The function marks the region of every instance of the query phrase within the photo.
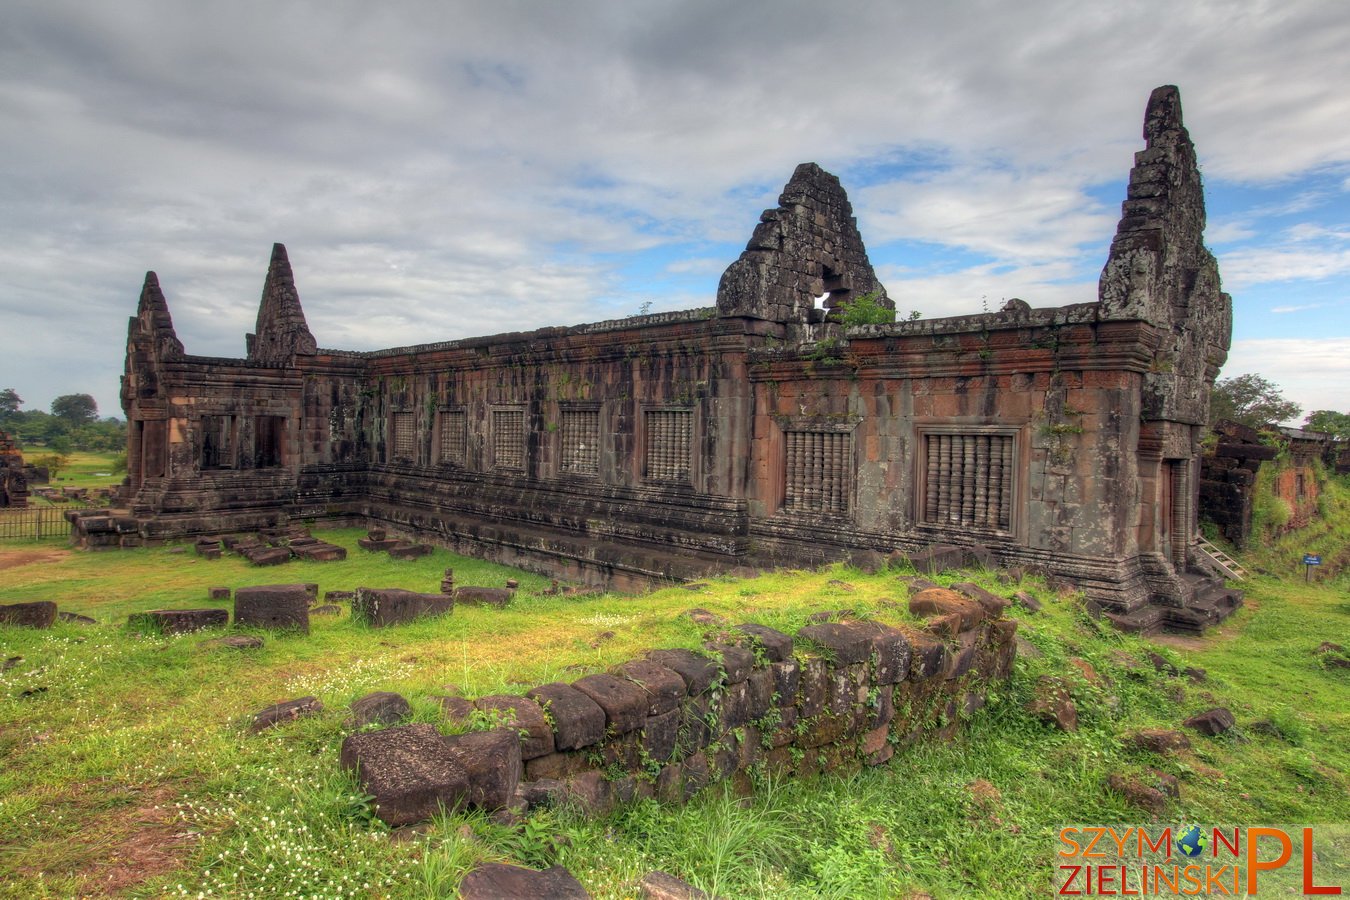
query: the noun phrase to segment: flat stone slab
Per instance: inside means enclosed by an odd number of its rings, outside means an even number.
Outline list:
[[[57,618],[61,621],[76,624],[93,625],[97,624],[97,620],[91,617],[66,611],[60,611]]]
[[[463,900],[588,900],[591,896],[567,869],[557,865],[542,871],[498,863],[485,863],[466,874],[459,887],[459,897]]]
[[[369,537],[358,539],[358,546],[363,549],[375,552],[380,552],[387,551],[391,548],[398,545],[403,542],[397,539],[388,539],[384,537]]]
[[[966,582],[952,584],[951,589],[978,603],[989,618],[999,618],[1011,604],[1010,600],[993,593],[973,583]]]
[[[58,613],[57,603],[50,601],[38,601],[34,602],[0,605],[0,624],[12,625],[36,629],[48,629],[55,623]]]
[[[574,687],[560,682],[556,682],[539,686],[527,692],[526,696],[537,702],[547,711],[553,722],[555,748],[559,751],[578,749],[596,744],[603,739],[606,725],[606,712],[591,697]]]
[[[909,560],[915,571],[926,574],[934,574],[953,569],[958,569],[968,564],[968,552],[965,548],[953,545],[937,544],[928,547],[910,556]]]
[[[229,613],[226,609],[201,608],[197,609],[155,610],[129,615],[127,625],[151,628],[165,634],[174,634],[190,632],[209,627],[228,625]]]
[[[312,695],[269,706],[254,715],[251,730],[257,733],[281,724],[317,714],[323,710],[323,704]]]
[[[450,614],[454,606],[454,599],[441,594],[420,593],[399,589],[380,589],[358,588],[352,604],[352,612],[355,619],[373,627],[384,627],[412,622],[420,618]]]
[[[480,605],[504,608],[511,602],[514,596],[514,591],[506,588],[497,588],[470,586],[456,588],[452,595],[456,603],[468,605]]]
[[[368,694],[352,702],[351,706],[353,726],[358,728],[373,724],[393,725],[403,721],[411,716],[412,712],[410,705],[404,697],[394,692],[381,691]]]
[[[490,811],[505,807],[511,802],[520,779],[522,767],[517,735],[505,728],[444,738],[430,724],[419,723],[348,736],[342,744],[341,765],[355,771],[364,791],[374,797],[376,815],[392,827],[410,824],[430,818],[443,807],[450,811],[467,805]]]
[[[274,630],[291,630],[309,633],[309,611],[310,593],[305,584],[285,584],[243,587],[236,590],[234,600],[234,620],[236,626],[256,627]]]
[[[264,567],[283,564],[290,561],[292,554],[287,548],[263,548],[244,552],[244,554],[254,566]]]

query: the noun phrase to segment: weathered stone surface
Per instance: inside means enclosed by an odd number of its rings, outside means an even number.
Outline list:
[[[560,751],[577,749],[598,743],[604,736],[606,724],[606,712],[591,697],[571,685],[556,682],[537,687],[527,692],[526,696],[540,704],[552,720],[556,748]]]
[[[1110,789],[1125,798],[1130,804],[1155,814],[1160,814],[1166,811],[1169,789],[1177,792],[1171,796],[1179,796],[1179,789],[1174,778],[1164,784],[1163,779],[1156,779],[1156,784],[1150,784],[1138,776],[1116,773],[1108,776],[1107,785]]]
[[[1192,728],[1207,736],[1213,736],[1227,732],[1235,727],[1235,719],[1231,712],[1225,708],[1217,707],[1187,718],[1183,723],[1187,727]]]
[[[57,618],[58,610],[57,603],[50,601],[37,601],[33,602],[0,605],[0,625],[11,625],[36,629],[46,629],[51,627]]]
[[[406,560],[415,559],[430,554],[433,550],[432,546],[401,541],[386,549],[391,558]]]
[[[940,588],[933,588],[919,592],[910,598],[909,607],[911,614],[918,616],[927,616],[956,615],[960,616],[962,630],[973,628],[985,619],[985,612],[979,604],[952,590]]]
[[[1041,612],[1043,607],[1041,602],[1033,595],[1028,592],[1020,591],[1013,595],[1013,599],[1032,613],[1037,613]]]
[[[341,607],[330,604],[325,604],[313,608],[308,611],[311,616],[317,615],[320,616],[337,616],[341,615],[342,611]]]
[[[688,695],[695,696],[705,693],[720,679],[720,668],[717,662],[708,656],[691,650],[682,649],[648,651],[647,658],[676,672],[685,682]]]
[[[501,729],[444,738],[429,724],[413,724],[351,735],[342,742],[341,765],[356,772],[363,790],[374,797],[375,814],[392,827],[426,820],[443,808],[450,811],[467,805],[490,811],[504,807],[512,800],[522,771],[517,740],[511,732]]]
[[[1184,733],[1173,730],[1163,729],[1141,729],[1127,736],[1127,741],[1138,748],[1160,754],[1167,754],[1180,750],[1190,749],[1192,743]]]
[[[251,729],[255,734],[274,726],[317,714],[323,710],[323,705],[316,697],[308,696],[272,705],[256,713],[253,718]]]
[[[707,893],[672,875],[661,871],[652,871],[643,876],[638,885],[638,895],[641,900],[705,900],[709,897]]]
[[[713,643],[706,645],[708,651],[721,660],[725,684],[733,684],[743,682],[749,675],[755,661],[753,653],[744,647],[728,644]]]
[[[642,727],[650,704],[647,692],[629,680],[604,673],[587,676],[572,683],[573,687],[591,698],[605,713],[607,730],[613,734],[624,734]]]
[[[231,588],[222,586],[220,587],[212,587],[208,588],[208,599],[214,601],[229,601],[232,595]]]
[[[964,548],[952,545],[943,545],[939,544],[927,547],[909,557],[909,561],[916,571],[926,574],[938,574],[945,571],[961,568],[967,564],[968,556]]]
[[[590,895],[569,871],[561,866],[554,866],[542,871],[498,863],[483,863],[464,876],[459,887],[459,897],[463,900],[553,900],[589,900]]]
[[[819,647],[836,665],[849,665],[865,661],[872,650],[872,635],[865,627],[861,627],[856,623],[831,622],[805,626],[797,632],[797,638]]]
[[[495,711],[501,718],[501,724],[506,727],[525,732],[520,741],[520,752],[523,760],[529,760],[554,752],[554,735],[541,706],[528,698],[509,695],[493,695],[480,698],[473,703],[476,708],[485,712]]]
[[[629,661],[614,668],[613,674],[631,681],[647,694],[649,702],[647,712],[649,716],[661,715],[673,711],[687,695],[686,683],[675,671],[648,659]]]
[[[754,647],[758,648],[768,662],[773,663],[780,662],[790,658],[793,652],[793,641],[791,636],[766,626],[755,624],[744,624],[736,626],[737,630],[747,635]]]
[[[1052,725],[1063,731],[1077,731],[1077,711],[1067,687],[1061,680],[1053,676],[1041,676],[1037,681],[1031,701],[1028,706],[1028,711],[1045,723]]]
[[[186,633],[208,627],[228,625],[229,615],[228,610],[205,608],[203,609],[155,610],[129,615],[128,620],[129,626],[146,628],[166,634]]]
[[[973,583],[967,582],[960,582],[951,584],[951,589],[978,603],[989,618],[999,618],[1011,604],[1009,600],[993,593]]]
[[[643,727],[643,748],[650,758],[660,763],[668,762],[674,753],[683,716],[683,711],[677,708],[662,714],[648,716]]]
[[[410,705],[405,698],[394,692],[381,691],[368,694],[352,702],[351,707],[352,716],[351,722],[354,727],[363,727],[371,724],[394,725],[410,717],[412,712]]]
[[[873,658],[875,665],[873,675],[875,682],[880,685],[893,684],[904,680],[908,674],[913,651],[909,641],[903,632],[880,623],[872,622],[861,622],[854,625],[857,630],[870,634]]]
[[[398,589],[382,589],[358,588],[352,607],[353,619],[374,627],[384,627],[401,624],[406,624],[421,618],[448,614],[453,611],[454,600],[441,594],[420,593]]]
[[[235,591],[234,604],[234,618],[236,626],[255,627],[276,630],[290,630],[309,633],[309,609],[310,595],[305,586],[300,584],[241,587]]]
[[[490,606],[496,608],[505,608],[512,600],[515,592],[509,589],[469,586],[455,588],[453,595],[455,602],[466,605],[475,605]]]
[[[91,617],[66,611],[58,611],[58,620],[72,624],[83,625],[93,625],[97,624],[97,620]]]

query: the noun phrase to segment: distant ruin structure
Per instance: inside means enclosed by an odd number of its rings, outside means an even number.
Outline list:
[[[22,454],[16,441],[6,432],[0,430],[0,508],[25,508],[28,504],[28,479]]]
[[[814,164],[802,164],[722,278],[714,307],[369,352],[320,349],[308,328],[284,246],[273,248],[256,325],[243,360],[186,355],[156,276],[148,272],[130,331],[121,399],[130,425],[125,499],[143,540],[277,526],[294,519],[368,523],[498,561],[621,589],[743,566],[815,564],[865,550],[912,553],[933,544],[982,545],[999,564],[1034,567],[1079,585],[1123,628],[1197,630],[1232,609],[1209,578],[1196,543],[1200,444],[1211,386],[1230,345],[1231,304],[1203,238],[1205,212],[1201,179],[1174,86],[1153,91],[1121,218],[1093,302],[1037,310],[1016,300],[997,313],[846,327],[840,314],[863,294],[885,309],[895,306],[877,280],[840,181]]]

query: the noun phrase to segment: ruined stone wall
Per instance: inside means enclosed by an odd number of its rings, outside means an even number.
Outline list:
[[[343,764],[356,770],[380,817],[392,825],[409,824],[435,813],[438,805],[498,808],[523,797],[532,803],[571,802],[594,814],[643,796],[681,803],[711,783],[731,778],[747,790],[755,773],[804,778],[826,772],[845,774],[887,762],[898,749],[929,740],[951,739],[966,719],[983,707],[991,684],[1010,675],[1016,651],[1016,623],[1002,618],[1002,600],[989,607],[940,590],[945,615],[926,626],[894,627],[871,621],[836,621],[806,626],[793,637],[757,624],[731,629],[705,651],[662,650],[573,682],[542,685],[521,696],[442,700],[451,719],[494,718],[504,727],[485,735],[440,739],[430,725],[399,726],[347,737],[342,749]]]
[[[17,444],[8,433],[0,430],[0,508],[25,508],[28,503],[28,480],[22,455]]]

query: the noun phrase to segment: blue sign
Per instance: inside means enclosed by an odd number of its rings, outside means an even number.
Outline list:
[[[1321,555],[1305,554],[1303,558],[1303,564],[1310,566],[1318,566],[1322,564]]]

